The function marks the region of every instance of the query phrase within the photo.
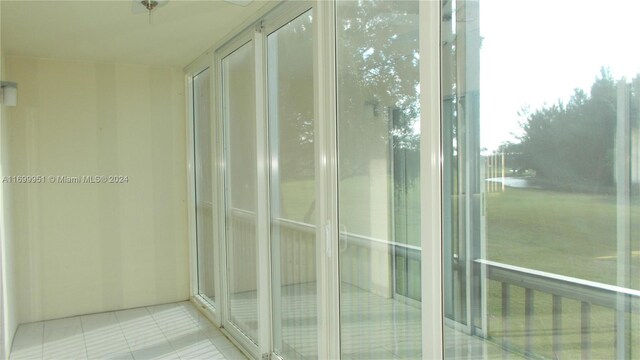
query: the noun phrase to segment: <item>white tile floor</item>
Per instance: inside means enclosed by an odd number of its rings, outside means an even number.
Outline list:
[[[10,360],[30,359],[50,359],[61,360],[84,359],[90,360],[105,359],[139,359],[246,360],[245,356],[214,326],[205,318],[188,302],[176,303],[60,319],[20,325],[13,343]]]

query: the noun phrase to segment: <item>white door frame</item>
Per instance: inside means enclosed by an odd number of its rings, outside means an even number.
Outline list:
[[[443,246],[442,227],[442,175],[441,96],[440,66],[441,62],[440,49],[441,1],[422,0],[420,4],[419,19],[420,87],[421,129],[421,228],[423,229],[421,245],[422,249],[421,259],[422,313],[422,350],[424,359],[442,359],[444,355],[443,334],[443,312],[442,297],[443,291],[442,268]]]
[[[334,1],[316,1],[314,26],[315,92],[315,122],[316,170],[317,180],[316,184],[318,224],[316,229],[317,257],[318,307],[318,355],[320,359],[336,359],[340,357],[339,264],[339,250],[338,203],[337,191],[338,187],[337,158],[337,95],[336,72],[336,22],[335,13],[336,5]]]
[[[207,51],[195,61],[185,68],[186,119],[187,139],[186,143],[187,169],[187,183],[188,232],[190,267],[190,298],[195,306],[202,309],[204,314],[217,326],[221,326],[221,320],[219,308],[221,294],[221,285],[217,275],[220,271],[220,254],[218,250],[216,231],[219,227],[219,212],[220,194],[217,190],[218,186],[217,160],[220,153],[218,138],[219,130],[216,123],[216,94],[215,90],[217,77],[213,61],[213,51]],[[209,68],[210,84],[209,115],[210,119],[211,159],[212,215],[211,230],[213,235],[214,284],[215,300],[199,294],[198,267],[198,257],[196,201],[195,164],[195,123],[193,78]]]

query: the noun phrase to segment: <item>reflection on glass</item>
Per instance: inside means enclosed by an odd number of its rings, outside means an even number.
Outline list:
[[[369,2],[339,1],[337,5],[338,137],[340,248],[340,298],[341,350],[343,358],[421,358],[420,226],[419,105],[418,1],[373,1]]]
[[[317,317],[316,300],[315,177],[314,134],[314,112],[312,15],[310,10],[268,36],[268,75],[270,150],[270,173],[272,280],[273,329],[274,351],[285,359],[302,359],[317,358]]]
[[[621,0],[601,4],[578,1],[547,2],[531,1],[479,1],[443,1],[442,22],[442,50],[444,171],[443,182],[446,358],[466,358],[470,354],[484,357],[583,358],[637,358],[640,344],[640,262],[640,203],[640,53],[634,45],[639,3]]]
[[[214,278],[214,268],[213,221],[211,165],[211,150],[210,93],[210,73],[208,68],[193,77],[193,113],[195,177],[196,217],[196,229],[198,276],[198,292],[213,302],[215,301]]]
[[[258,320],[257,311],[257,251],[256,228],[256,135],[254,68],[254,52],[253,45],[250,41],[222,60],[223,110],[226,133],[227,181],[226,189],[227,203],[227,239],[228,285],[231,322],[255,343],[257,343]]]

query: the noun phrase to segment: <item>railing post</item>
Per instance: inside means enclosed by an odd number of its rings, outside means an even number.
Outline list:
[[[509,335],[510,331],[510,284],[503,282],[501,283],[502,291],[502,345],[504,350],[508,350],[510,347]],[[503,351],[503,358],[508,359],[509,355],[508,351]]]
[[[529,356],[529,355],[533,354],[533,323],[534,307],[533,303],[534,299],[534,291],[529,288],[525,288],[525,355]]]
[[[630,116],[629,87],[623,78],[617,85],[617,113],[615,144],[616,213],[617,265],[617,285],[623,287],[630,287],[631,271],[631,220],[630,216],[631,164],[631,127]],[[631,329],[627,306],[626,297],[622,294],[618,294],[617,301],[615,342],[617,358],[621,359],[630,358],[631,338]]]
[[[587,360],[591,359],[591,326],[590,322],[591,312],[591,304],[583,301],[581,304],[581,357],[583,360]]]
[[[502,321],[504,334],[502,334],[502,345],[506,351],[509,346],[509,317],[510,307],[509,302],[510,286],[525,289],[525,338],[524,348],[525,356],[536,356],[533,352],[533,338],[534,292],[538,292],[552,296],[553,312],[552,334],[554,358],[561,358],[562,346],[562,317],[563,313],[562,304],[563,299],[575,300],[581,303],[580,327],[581,345],[581,358],[590,359],[592,355],[591,326],[591,306],[597,306],[612,310],[615,314],[622,308],[628,318],[633,318],[635,326],[636,317],[640,312],[640,290],[595,282],[496,262],[482,259],[478,259],[474,262],[486,265],[486,276],[488,280],[495,281],[502,285]],[[616,350],[615,358],[620,359],[634,358],[633,351],[633,344],[628,341],[624,344],[628,352]],[[616,329],[616,338],[620,332],[625,330]],[[620,348],[621,343],[616,343],[616,349]],[[624,300],[623,306],[620,305],[620,299]],[[627,319],[626,326],[632,323]],[[626,337],[631,333],[627,330]]]
[[[552,326],[553,346],[553,355],[555,359],[560,359],[562,350],[562,298],[557,295],[552,295],[553,312],[552,316],[553,322]]]
[[[501,154],[501,176],[502,180],[501,185],[501,192],[504,192],[505,190],[505,155],[504,150]]]

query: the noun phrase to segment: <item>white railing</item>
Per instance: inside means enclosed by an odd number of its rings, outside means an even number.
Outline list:
[[[516,350],[512,347],[510,336],[511,322],[511,288],[516,287],[524,289],[524,299],[525,339],[523,352],[528,356],[536,356],[533,349],[534,297],[535,292],[552,296],[552,353],[559,358],[562,352],[562,312],[563,299],[580,301],[581,327],[580,325],[582,359],[591,359],[592,332],[591,319],[591,306],[598,306],[610,309],[614,312],[623,312],[631,314],[640,314],[640,291],[536,270],[509,265],[487,260],[479,259],[475,261],[476,266],[482,267],[487,279],[501,283],[502,346],[507,352]],[[315,281],[316,235],[316,226],[286,219],[275,219],[272,225],[279,234],[281,250],[284,258],[281,264],[281,285],[297,284]],[[379,264],[373,264],[371,259],[374,251],[383,251],[391,255],[393,246],[406,249],[408,258],[420,260],[421,251],[419,247],[381,239],[344,232],[340,233],[341,252],[348,252],[349,263],[342,264],[352,270],[343,272],[343,281],[369,291],[370,279],[364,276],[370,272],[372,266],[380,268]],[[235,247],[239,250],[237,256],[246,257],[256,256],[255,231],[255,215],[251,212],[235,209],[231,213],[230,228],[234,235]],[[255,274],[246,274],[253,277],[255,283]],[[382,294],[378,295],[393,296],[389,293]],[[623,330],[629,327],[615,327]]]
[[[391,297],[392,283],[379,284],[378,289],[372,289],[369,275],[373,267],[382,272],[383,265],[372,263],[372,256],[377,255],[376,259],[387,258],[391,261],[391,247],[406,249],[407,257],[420,261],[420,248],[415,246],[357,234],[340,231],[340,251],[345,254],[342,266],[347,268],[351,271],[344,271],[342,280],[365,290],[370,290],[387,297]],[[272,220],[272,232],[279,235],[281,256],[280,263],[281,268],[280,279],[282,285],[296,284],[315,281],[316,275],[315,259],[316,255],[316,226],[311,224],[286,219],[279,218]],[[234,242],[235,251],[230,254],[234,262],[243,263],[241,258],[256,257],[255,228],[256,217],[253,212],[234,208],[230,213],[229,230]],[[237,282],[236,288],[255,288],[255,275],[242,274],[243,280]],[[386,278],[392,281],[391,276],[380,276]],[[392,270],[387,266],[387,272]],[[252,275],[252,279],[245,278]]]
[[[592,342],[591,311],[592,306],[599,306],[613,310],[612,315],[619,311],[630,314],[638,314],[640,310],[640,291],[541,271],[504,264],[486,260],[476,260],[477,266],[484,266],[486,277],[501,284],[502,347],[506,350],[512,350],[510,337],[511,323],[511,287],[524,288],[525,345],[524,352],[527,356],[535,355],[533,349],[534,293],[538,292],[552,296],[552,352],[556,358],[562,358],[562,308],[563,299],[575,300],[580,302],[580,311],[581,359],[590,359]],[[627,327],[617,326],[612,336],[615,340],[617,331],[626,331]],[[625,358],[622,354],[618,353],[616,358]],[[617,352],[623,351],[628,352],[617,346]],[[624,336],[630,338],[631,333]]]

